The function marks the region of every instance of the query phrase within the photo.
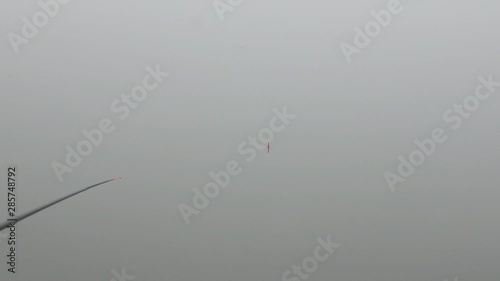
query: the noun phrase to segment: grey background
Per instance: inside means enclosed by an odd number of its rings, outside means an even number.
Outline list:
[[[29,281],[112,280],[111,270],[124,268],[139,280],[280,280],[283,272],[312,254],[316,238],[330,236],[342,246],[311,275],[310,280],[437,281],[457,277],[461,280],[498,280],[500,276],[500,228],[498,224],[500,113],[500,98],[494,95],[456,132],[447,129],[450,139],[393,194],[382,177],[385,170],[397,167],[397,156],[414,150],[413,140],[427,137],[434,127],[448,128],[441,116],[444,111],[474,91],[478,76],[492,74],[500,81],[499,1],[402,1],[405,10],[349,65],[338,48],[341,41],[352,42],[354,26],[362,26],[371,19],[370,10],[382,10],[388,1],[246,1],[220,21],[210,1],[72,1],[15,55],[6,36],[8,32],[20,33],[22,16],[31,17],[39,8],[35,1],[0,1],[0,111],[2,183],[9,163],[19,166],[18,208],[25,211],[84,186],[119,175],[125,178],[73,198],[18,224],[18,275],[6,273],[6,242],[0,243],[0,279]],[[145,66],[159,64],[171,74],[124,122],[116,122],[118,128],[60,184],[49,164],[64,160],[66,144],[74,147],[83,137],[80,130],[95,128],[102,117],[117,118],[109,109],[110,102],[142,81]],[[208,172],[221,170],[232,158],[244,163],[243,172],[187,226],[178,211],[178,204],[191,202],[193,187],[201,188],[209,181]],[[237,144],[267,125],[273,109],[285,106],[298,117],[273,141],[270,155],[262,152],[249,164],[237,152]],[[4,183],[0,195],[0,219],[7,218]]]

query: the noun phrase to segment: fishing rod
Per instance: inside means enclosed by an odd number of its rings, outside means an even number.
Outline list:
[[[27,218],[41,211],[58,203],[76,195],[92,188],[112,181],[121,179],[121,177],[117,177],[92,185],[70,194],[58,199],[41,206],[25,213],[8,220],[4,222],[0,223],[0,231],[13,225],[14,224],[18,223],[18,222]]]

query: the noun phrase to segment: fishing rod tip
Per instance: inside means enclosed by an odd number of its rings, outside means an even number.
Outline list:
[[[116,176],[112,179],[117,180],[123,179],[122,178],[121,176]]]

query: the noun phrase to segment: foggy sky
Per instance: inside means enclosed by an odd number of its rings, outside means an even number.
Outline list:
[[[349,65],[339,47],[341,42],[353,43],[354,27],[362,27],[372,19],[369,11],[385,9],[389,0],[323,1],[245,1],[220,20],[211,1],[84,1],[72,0],[15,54],[7,36],[9,32],[21,33],[22,17],[31,18],[40,8],[35,1],[1,1],[0,49],[1,177],[5,184],[7,165],[16,164],[19,170],[17,195],[19,214],[91,184],[119,175],[124,179],[71,198],[18,224],[18,275],[7,273],[5,240],[0,242],[0,280],[70,281],[112,280],[112,271],[123,268],[138,281],[220,281],[281,280],[283,272],[312,254],[318,237],[330,236],[342,246],[312,274],[308,280],[376,281],[469,280],[499,280],[500,272],[499,190],[500,88],[455,132],[443,120],[442,113],[474,92],[479,77],[491,74],[500,82],[499,1],[401,1],[404,9]],[[393,193],[388,187],[383,172],[397,169],[399,155],[407,156],[415,147],[414,140],[425,138],[437,127],[445,128],[449,139]],[[238,161],[244,170],[186,226],[177,205],[192,202],[192,188],[201,188],[210,181],[209,172],[222,170],[230,159]],[[117,128],[59,183],[50,163],[64,161],[67,145],[74,147],[83,137],[81,130],[96,128],[103,117],[112,119]],[[270,155],[261,150],[254,161],[248,162],[237,151],[238,144],[268,125],[274,109],[284,108],[298,116],[272,142]],[[147,66],[157,66],[171,74],[123,121],[109,109],[111,102],[142,82]],[[0,191],[0,220],[7,219],[6,184]]]

